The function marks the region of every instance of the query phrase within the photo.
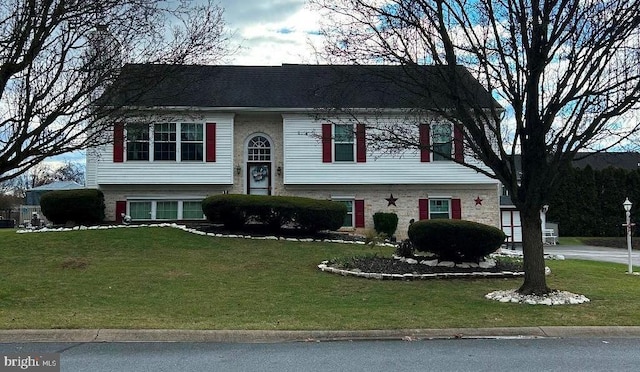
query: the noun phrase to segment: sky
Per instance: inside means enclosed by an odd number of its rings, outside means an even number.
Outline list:
[[[317,13],[310,10],[306,0],[220,0],[220,4],[224,9],[227,26],[234,33],[233,42],[241,48],[233,55],[229,57],[229,64],[246,65],[280,65],[284,63],[318,63],[311,44],[320,45],[319,26],[319,17]]]
[[[226,22],[229,29],[233,34],[232,44],[239,47],[237,52],[222,61],[227,64],[244,65],[281,65],[285,63],[318,63],[312,44],[320,45],[321,41],[318,34],[319,26],[319,16],[310,10],[306,0],[220,0],[220,4],[224,9]],[[84,150],[55,157],[47,162],[55,167],[62,165],[67,161],[84,163],[85,157]]]

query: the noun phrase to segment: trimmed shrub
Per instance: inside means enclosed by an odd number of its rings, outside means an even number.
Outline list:
[[[95,189],[79,189],[77,190],[69,190],[51,191],[42,195],[40,204],[43,215],[50,221],[55,224],[65,224],[69,222],[85,225],[100,223],[103,221],[105,216],[104,211],[105,210],[104,197],[102,191]]]
[[[374,225],[376,232],[385,234],[388,238],[389,237],[393,236],[397,228],[398,222],[398,216],[394,213],[388,213],[378,212],[373,215]]]
[[[438,220],[422,220],[414,223],[409,227],[408,235],[416,250],[430,252],[442,260],[460,262],[464,261],[471,262],[477,262],[487,255],[497,250],[507,237],[501,230],[495,227],[470,221],[458,220],[436,219]]]
[[[242,228],[246,223],[251,221],[265,224],[272,230],[277,230],[286,225],[292,225],[313,232],[321,230],[335,230],[341,227],[347,212],[346,208],[343,204],[335,202],[308,198],[288,196],[246,195],[234,194],[221,194],[206,198],[202,203],[204,213],[210,221],[224,224],[226,228],[237,230]]]

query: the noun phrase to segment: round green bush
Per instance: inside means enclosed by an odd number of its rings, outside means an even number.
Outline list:
[[[389,237],[393,236],[397,228],[398,222],[398,216],[394,213],[388,213],[378,212],[373,215],[374,225],[376,232],[385,234],[388,238]]]
[[[54,224],[61,225],[69,222],[86,225],[101,223],[105,218],[104,209],[105,211],[104,196],[101,190],[94,189],[80,189],[76,190],[64,190],[48,192],[42,195],[40,202],[41,210],[44,216]]]
[[[416,250],[434,253],[442,260],[460,262],[464,261],[471,262],[477,262],[487,255],[496,251],[505,240],[506,236],[501,230],[495,227],[470,221],[458,220],[436,219],[438,220],[422,220],[414,223],[409,227],[408,235]]]

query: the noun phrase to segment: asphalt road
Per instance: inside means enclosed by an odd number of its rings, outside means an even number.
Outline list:
[[[559,254],[564,255],[566,259],[581,259],[626,264],[628,264],[628,251],[625,249],[604,247],[592,246],[579,246],[547,245],[544,248],[545,253],[552,254]],[[640,251],[636,250],[632,250],[632,262],[634,266],[640,266]]]
[[[142,371],[167,372],[188,371],[422,371],[637,371],[640,364],[640,339],[635,338],[541,339],[509,339],[467,339],[404,341],[315,342],[262,344],[214,343],[90,343],[74,344],[56,343],[0,344],[0,354],[27,352],[42,353],[61,353],[61,371],[73,372],[78,371]]]

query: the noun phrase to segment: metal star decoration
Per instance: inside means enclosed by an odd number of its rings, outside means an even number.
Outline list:
[[[474,200],[475,202],[476,207],[478,205],[482,205],[482,203],[483,199],[479,196]]]
[[[396,206],[396,202],[398,199],[393,197],[393,194],[390,194],[390,197],[385,199],[388,203],[388,206]]]

